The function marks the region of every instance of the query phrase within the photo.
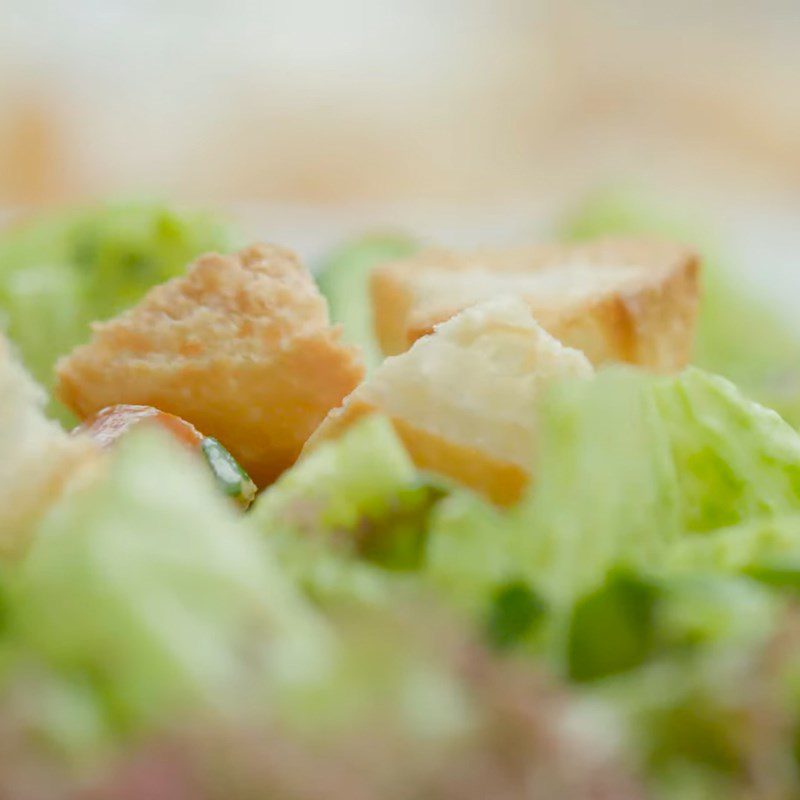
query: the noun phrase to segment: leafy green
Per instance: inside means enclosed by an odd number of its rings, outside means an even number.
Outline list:
[[[680,487],[683,529],[689,532],[703,532],[765,516],[779,514],[800,508],[800,436],[773,411],[748,400],[728,380],[691,368],[675,378],[656,383],[655,389],[656,403],[669,437]]]
[[[748,573],[759,570],[761,566],[782,564],[783,568],[788,571],[800,561],[800,513],[781,516],[766,517],[710,532],[703,536],[687,538],[680,542],[669,555],[669,568],[678,571],[704,571],[712,573]]]
[[[428,517],[444,490],[421,479],[387,418],[374,414],[348,429],[340,438],[319,444],[258,497],[249,515],[253,523],[275,546],[289,572],[317,599],[347,598],[372,603],[386,599],[395,582],[389,573],[417,570],[423,558],[427,539]]]
[[[622,573],[610,577],[603,585],[583,597],[574,605],[569,624],[567,654],[567,670],[571,679],[577,681],[596,680],[641,665],[653,653],[656,634],[654,621],[657,591],[651,584],[634,576]]]
[[[328,301],[332,320],[343,325],[345,341],[362,346],[366,367],[372,368],[381,362],[383,357],[375,340],[368,289],[369,274],[373,268],[382,263],[410,255],[419,247],[410,237],[396,234],[370,234],[343,245],[326,260],[318,274],[318,285]]]
[[[219,441],[212,437],[204,437],[200,444],[201,450],[216,480],[218,485],[225,494],[231,497],[244,509],[248,508],[254,500],[257,488],[252,480],[227,449],[223,447]]]
[[[354,529],[364,517],[378,516],[386,510],[388,499],[416,480],[416,470],[388,419],[379,415],[371,415],[350,428],[338,439],[324,442],[305,455],[258,498],[251,512],[251,519],[267,534],[276,529],[288,526],[311,532]]]
[[[442,501],[433,512],[430,523],[424,571],[426,578],[455,606],[482,619],[490,613],[489,607],[495,594],[501,587],[525,579],[524,543],[518,535],[518,530],[511,525],[508,513],[496,508],[478,496],[466,491],[457,491]]]
[[[593,379],[555,384],[539,402],[539,441],[534,483],[528,495],[514,508],[503,511],[466,492],[455,492],[440,504],[432,517],[424,572],[427,579],[454,604],[480,621],[491,620],[487,636],[496,643],[498,600],[507,586],[522,586],[545,605],[544,619],[510,637],[547,654],[575,680],[592,680],[644,664],[660,646],[678,646],[678,634],[653,639],[655,604],[664,609],[662,582],[697,574],[731,574],[766,562],[742,556],[755,548],[753,541],[780,543],[784,549],[763,550],[764,556],[795,547],[797,526],[792,512],[800,513],[800,436],[776,414],[744,398],[728,381],[693,368],[677,376],[653,376],[627,366],[602,369]],[[692,587],[670,583],[670,608],[677,608],[682,592],[700,607],[702,598]]]
[[[539,406],[539,447],[535,483],[531,494],[515,512],[519,536],[529,538],[532,575],[550,598],[566,604],[600,584],[610,568],[623,564],[636,569],[658,560],[679,533],[680,498],[669,439],[653,397],[654,379],[636,370],[620,367],[601,371],[593,380],[567,382],[553,387]]]
[[[238,682],[254,668],[301,673],[313,664],[312,655],[321,641],[319,623],[284,578],[270,554],[246,524],[214,489],[211,477],[203,467],[163,435],[150,431],[128,436],[115,451],[107,475],[79,493],[67,497],[48,514],[12,585],[12,619],[22,641],[57,671],[82,674],[94,685],[110,717],[122,730],[152,725],[181,709],[199,708],[223,712],[245,699],[236,697]]]
[[[541,596],[521,579],[500,585],[496,588],[490,602],[489,611],[486,622],[486,633],[489,643],[498,650],[507,649],[533,634],[544,618],[547,610],[547,605]]]
[[[508,586],[525,586],[532,596],[531,605],[547,604],[545,646],[559,660],[565,645],[565,632],[574,602],[604,583],[607,573],[622,564],[636,569],[662,557],[667,546],[678,534],[678,488],[668,441],[652,396],[652,379],[633,370],[619,368],[602,372],[594,380],[568,382],[553,388],[542,401],[540,409],[539,446],[535,483],[530,495],[514,508],[502,512],[470,493],[456,493],[444,501],[434,515],[429,536],[426,577],[457,606],[481,620],[496,619],[498,598]],[[540,640],[540,621],[519,632],[515,639]],[[497,642],[496,621],[489,626],[489,639]]]

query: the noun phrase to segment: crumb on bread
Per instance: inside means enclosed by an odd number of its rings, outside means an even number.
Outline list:
[[[340,329],[329,324],[327,306],[310,275],[290,250],[260,243],[232,255],[208,254],[191,264],[185,274],[152,289],[137,305],[110,321],[94,324],[91,340],[58,362],[58,396],[83,419],[104,407],[120,403],[150,405],[180,417],[222,442],[260,487],[268,484],[294,462],[306,440],[331,408],[336,407],[364,376],[359,350],[340,342]]]
[[[431,249],[411,257],[379,266],[370,277],[377,337],[387,356],[405,351],[415,340],[431,332],[434,326],[471,305],[501,294],[514,294],[524,299],[540,324],[561,342],[583,351],[593,363],[627,362],[658,372],[673,372],[685,366],[690,357],[698,305],[698,258],[692,250],[680,244],[656,240],[632,238],[610,238],[577,245],[564,244],[475,251],[468,253]]]

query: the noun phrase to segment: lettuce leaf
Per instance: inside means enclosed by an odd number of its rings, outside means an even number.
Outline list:
[[[416,480],[416,470],[388,419],[379,415],[372,415],[353,426],[337,439],[324,442],[303,457],[258,498],[251,511],[251,520],[267,534],[274,529],[289,526],[310,532],[354,529],[363,518],[380,515],[393,495]]]
[[[654,379],[636,370],[619,367],[601,371],[591,381],[576,381],[554,386],[539,406],[539,449],[532,492],[516,511],[519,533],[531,540],[531,565],[535,577],[550,598],[565,603],[597,586],[612,566],[625,565],[635,570],[661,558],[666,548],[680,533],[678,484],[669,439],[653,397]]]
[[[559,659],[564,646],[564,629],[574,602],[603,583],[608,572],[622,563],[635,568],[662,557],[668,543],[678,535],[678,489],[667,439],[650,392],[653,380],[631,369],[605,370],[591,381],[570,382],[554,387],[540,403],[540,434],[535,483],[528,497],[512,510],[499,510],[468,492],[454,494],[442,503],[433,518],[427,552],[426,576],[453,604],[485,622],[489,639],[497,644],[496,630],[520,625],[513,617],[520,608],[500,602],[510,588],[527,593],[528,624],[519,631],[515,642],[548,649]],[[547,608],[546,632],[537,608]]]
[[[46,517],[25,560],[18,567],[10,590],[13,626],[24,645],[59,673],[84,675],[94,686],[110,718],[122,731],[152,725],[181,710],[199,709],[222,713],[242,706],[236,689],[245,682],[253,688],[252,671],[300,677],[322,659],[325,635],[320,622],[285,579],[270,552],[224,498],[218,495],[204,466],[162,435],[151,431],[132,434],[116,448],[107,474],[85,489],[63,499]]]
[[[730,381],[690,367],[676,378],[655,383],[656,403],[667,430],[680,486],[682,528],[688,532],[704,532],[767,516],[772,516],[800,508],[800,437],[777,413],[746,399]]]
[[[249,515],[253,525],[274,545],[285,568],[315,600],[326,602],[346,600],[370,604],[388,601],[398,583],[389,572],[403,573],[419,568],[426,545],[429,515],[444,490],[421,479],[387,418],[374,414],[351,427],[340,438],[323,443],[306,455],[259,496]]]
[[[550,595],[568,598],[591,589],[612,564],[641,570],[661,561],[687,534],[706,533],[719,528],[777,517],[800,509],[800,436],[774,412],[746,399],[729,381],[693,367],[674,377],[652,377],[626,367],[602,370],[592,381],[567,384],[556,388],[542,404],[538,477],[532,493],[517,512],[532,533],[538,552],[534,557]]]
[[[679,542],[669,555],[668,568],[675,572],[690,571],[713,573],[736,573],[749,574],[769,564],[782,564],[784,570],[797,571],[800,566],[800,513],[780,516],[767,517],[710,532],[701,537],[691,537]]]
[[[432,515],[425,564],[425,575],[456,607],[473,614],[487,613],[487,599],[499,586],[526,578],[523,553],[518,550],[521,541],[517,530],[511,525],[509,514],[493,506],[480,497],[465,490],[454,492],[441,502]]]
[[[694,573],[735,571],[714,563],[715,553],[756,534],[736,534],[727,545],[720,527],[737,525],[767,530],[781,517],[800,511],[800,436],[773,412],[746,399],[726,380],[692,367],[676,377],[653,376],[627,366],[601,369],[592,380],[555,384],[539,405],[539,443],[534,482],[528,495],[512,510],[499,510],[467,492],[451,494],[433,514],[424,575],[453,603],[481,622],[491,620],[489,630],[518,625],[514,619],[497,621],[497,599],[508,586],[528,592],[529,606],[545,606],[544,632],[539,621],[515,640],[544,651],[570,671],[570,660],[591,663],[597,658],[569,653],[572,646],[605,653],[614,629],[619,630],[614,663],[631,665],[650,652],[643,642],[650,625],[624,610],[630,605],[645,610],[649,582]],[[596,645],[582,644],[584,633],[574,640],[568,630],[575,625],[598,632]],[[586,675],[612,671],[610,666],[575,666],[575,674]],[[631,576],[630,591],[620,583],[609,589],[610,576],[621,573]],[[780,542],[795,534],[773,534]]]

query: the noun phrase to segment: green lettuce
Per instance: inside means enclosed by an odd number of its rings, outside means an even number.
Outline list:
[[[396,234],[371,234],[343,245],[326,259],[318,274],[318,285],[328,301],[332,321],[343,324],[345,341],[362,346],[366,367],[371,368],[379,364],[383,358],[374,336],[371,306],[368,289],[369,275],[372,269],[382,263],[411,255],[419,246],[409,237]]]
[[[635,569],[661,558],[666,548],[679,534],[679,498],[675,465],[671,455],[669,439],[653,396],[654,379],[636,370],[620,367],[602,371],[590,381],[576,381],[554,386],[539,406],[539,449],[532,492],[515,512],[519,535],[529,538],[531,566],[539,583],[555,601],[567,603],[598,585],[611,567],[623,564]]]
[[[224,223],[206,214],[178,212],[155,204],[113,204],[90,209],[47,214],[13,225],[0,233],[0,325],[16,343],[29,370],[48,390],[53,384],[53,366],[56,359],[87,339],[91,321],[106,319],[135,303],[150,287],[181,273],[188,262],[204,251],[229,249],[232,240]]]
[[[508,513],[493,506],[475,494],[462,490],[453,493],[441,502],[432,514],[424,567],[426,578],[457,607],[472,614],[487,614],[487,599],[502,585],[525,578],[524,561],[520,538],[511,524]]]
[[[772,411],[746,399],[728,380],[691,367],[675,377],[655,377],[627,367],[603,370],[592,380],[557,386],[543,402],[540,411],[540,451],[537,467],[538,477],[530,497],[515,511],[534,545],[531,557],[543,574],[540,582],[552,596],[573,597],[592,589],[610,566],[624,566],[639,571],[663,560],[688,535],[779,516],[800,509],[800,435]]]
[[[204,466],[163,435],[148,431],[131,435],[116,448],[107,473],[86,489],[66,497],[46,516],[25,559],[16,569],[10,588],[12,625],[22,644],[58,673],[83,676],[95,689],[112,723],[122,731],[151,726],[182,710],[225,712],[248,700],[236,694],[245,677],[252,688],[252,669],[298,678],[323,661],[324,628],[285,578],[270,551],[228,502],[216,492]]]
[[[778,601],[753,582],[737,576],[693,571],[673,574],[655,563],[648,571],[633,572],[623,569],[610,570],[602,584],[577,600],[572,609],[566,634],[566,671],[571,679],[579,682],[596,681],[641,667],[662,657],[689,656],[708,648],[740,645],[751,646],[767,634],[777,621]]]
[[[649,581],[700,570],[712,560],[711,554],[723,526],[768,526],[781,517],[800,511],[800,436],[775,413],[746,399],[726,380],[693,367],[678,376],[654,376],[626,366],[603,369],[593,379],[555,384],[539,403],[539,443],[533,484],[527,496],[512,510],[498,510],[468,492],[454,493],[439,505],[431,520],[424,575],[457,606],[480,620],[490,620],[489,632],[505,625],[520,632],[515,639],[544,646],[558,664],[562,658],[578,662],[575,674],[594,674],[598,669],[579,665],[595,658],[565,651],[584,636],[570,639],[569,625],[600,631],[596,651],[604,650],[603,633],[628,605],[646,609]],[[638,636],[650,623],[632,616],[630,631],[622,626],[614,658],[627,665],[649,652]],[[519,607],[498,601],[511,588],[515,601],[530,609],[528,628],[513,618],[505,622],[501,613],[520,614]],[[620,572],[633,577],[608,589],[609,576]],[[577,606],[581,609],[576,622],[570,622]],[[545,615],[533,613],[539,606],[548,609]],[[694,540],[698,540],[697,555],[691,555]]]
[[[682,528],[688,532],[703,532],[800,508],[800,436],[775,412],[749,400],[728,380],[690,367],[676,378],[657,381],[654,385],[656,403],[668,434],[680,487]]]
[[[563,648],[563,630],[574,602],[602,583],[610,570],[624,563],[634,568],[661,558],[668,543],[678,535],[678,489],[667,439],[652,397],[652,380],[631,369],[605,371],[591,381],[569,382],[553,388],[540,404],[539,446],[535,483],[528,497],[511,510],[498,510],[468,492],[453,495],[442,503],[433,518],[427,551],[426,576],[458,606],[483,621],[489,640],[504,647],[510,642],[506,629],[516,632],[513,643],[545,647],[556,656]]]
[[[415,480],[416,470],[388,419],[376,414],[368,417],[350,428],[338,439],[323,442],[305,456],[259,496],[251,512],[251,519],[267,533],[278,527],[288,525],[309,531],[352,529],[365,517],[378,515],[385,510],[388,498]]]
[[[426,544],[428,516],[443,492],[440,488],[421,479],[388,419],[374,414],[351,427],[340,438],[322,443],[286,472],[258,498],[249,515],[253,525],[274,545],[286,568],[316,600],[348,599],[370,603],[387,599],[397,582],[389,573],[404,573],[419,567]]]
[[[785,576],[800,574],[800,513],[768,517],[764,517],[727,528],[723,528],[710,532],[703,536],[683,539],[670,553],[668,565],[671,570],[716,573],[760,574],[771,565],[777,569],[779,564]]]

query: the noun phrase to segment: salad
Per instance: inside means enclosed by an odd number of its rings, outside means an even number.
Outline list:
[[[26,221],[0,237],[0,394],[0,795],[23,799],[223,798],[436,800],[538,798],[792,798],[800,793],[800,516],[800,340],[730,281],[721,250],[677,216],[630,192],[593,197],[554,232],[556,244],[465,254],[426,248],[405,235],[372,234],[337,249],[314,279],[290,251],[266,244],[236,250],[238,236],[223,219],[143,205],[105,207]]]

